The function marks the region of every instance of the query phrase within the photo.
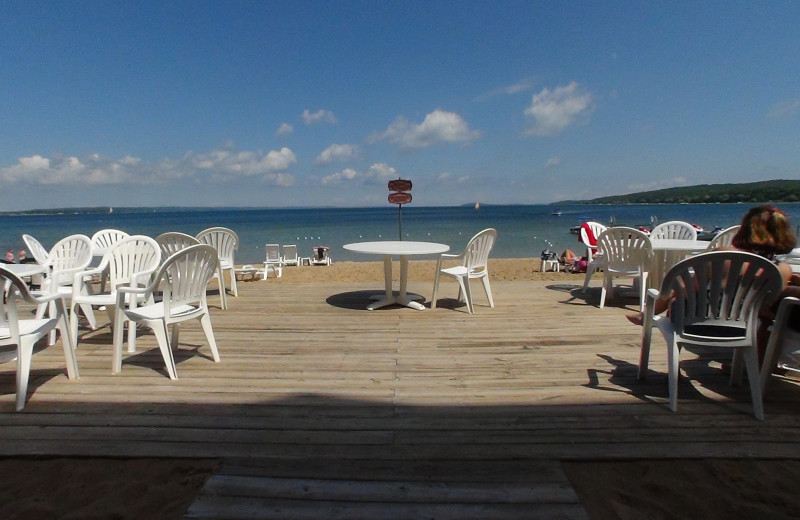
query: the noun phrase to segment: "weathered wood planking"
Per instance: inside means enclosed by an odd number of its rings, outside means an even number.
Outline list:
[[[438,309],[420,312],[396,306],[371,312],[364,310],[370,296],[381,293],[381,284],[274,284],[269,281],[239,284],[239,298],[229,298],[229,311],[219,310],[216,296],[210,297],[213,323],[222,361],[214,364],[197,325],[185,325],[176,357],[179,381],[168,380],[153,335],[140,333],[137,354],[125,355],[122,374],[111,375],[111,337],[107,326],[94,331],[82,330],[77,356],[82,378],[67,380],[60,345],[41,349],[34,357],[28,402],[23,413],[13,413],[14,363],[0,364],[0,451],[4,455],[47,455],[220,458],[223,465],[190,511],[190,518],[320,518],[325,517],[400,518],[433,516],[440,518],[586,518],[557,463],[561,459],[610,458],[791,457],[800,449],[800,388],[792,381],[776,380],[766,397],[766,422],[753,419],[747,387],[728,387],[723,356],[683,352],[683,377],[677,414],[667,410],[665,345],[655,334],[648,380],[636,380],[640,331],[624,318],[637,305],[634,298],[619,297],[598,310],[598,288],[582,294],[576,282],[494,282],[495,308],[491,310],[477,287],[475,316],[455,301],[456,285],[444,283]],[[429,298],[432,284],[410,283],[410,290]]]

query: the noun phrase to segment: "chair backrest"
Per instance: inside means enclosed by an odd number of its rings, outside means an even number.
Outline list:
[[[24,233],[22,236],[24,242],[38,264],[43,265],[47,265],[49,252],[47,250],[37,239],[32,236]]]
[[[117,242],[129,236],[126,232],[114,229],[104,229],[96,232],[91,238],[92,244],[95,249],[107,249],[112,246]]]
[[[659,224],[650,232],[650,239],[672,239],[695,240],[697,239],[697,230],[689,223],[681,221],[670,221]]]
[[[741,227],[739,224],[725,229],[716,234],[709,243],[708,250],[719,250],[717,249],[732,247],[732,239]]]
[[[49,275],[55,284],[72,283],[74,273],[85,269],[90,263],[92,259],[92,243],[90,238],[86,235],[76,234],[64,238],[55,244],[48,255],[47,265],[50,271]]]
[[[329,248],[326,246],[313,246],[312,249],[312,262],[323,262],[327,261]]]
[[[757,325],[757,312],[767,297],[780,291],[783,284],[780,272],[776,265],[761,256],[741,251],[714,251],[697,255],[681,261],[669,270],[662,281],[661,294],[674,294],[668,316],[680,336],[690,335],[700,339],[704,337],[746,337],[748,342],[754,341]]]
[[[200,244],[200,241],[196,238],[187,234],[179,232],[166,232],[156,237],[155,240],[161,250],[162,259],[165,260],[177,252],[187,247]]]
[[[579,239],[587,247],[587,256],[590,261],[593,254],[597,249],[597,240],[601,233],[607,229],[607,227],[597,222],[590,221],[582,223],[579,233]]]
[[[165,260],[154,278],[153,287],[162,287],[164,311],[168,322],[170,316],[176,316],[183,312],[179,307],[187,305],[199,305],[206,306],[206,288],[210,280],[216,273],[219,261],[217,251],[214,247],[207,244],[199,244],[182,249]]]
[[[209,244],[217,250],[220,261],[227,261],[232,264],[234,261],[234,251],[238,250],[239,239],[237,234],[233,231],[227,228],[221,227],[212,227],[198,233],[197,238],[201,244]]]
[[[645,270],[652,256],[652,246],[648,237],[645,233],[633,228],[620,226],[609,228],[602,232],[598,238],[598,251],[602,253],[606,267],[610,270],[621,270],[630,269],[633,265]]]
[[[281,263],[280,248],[279,244],[265,244],[265,263]]]
[[[469,240],[464,252],[464,264],[469,270],[472,273],[486,270],[489,255],[497,239],[497,231],[493,228],[488,228],[478,233]]]
[[[297,253],[297,245],[283,245],[283,257],[284,261],[296,262],[298,258]]]
[[[150,281],[150,276],[159,266],[161,259],[161,250],[158,243],[152,238],[142,235],[132,235],[115,243],[104,257],[103,262],[108,267],[109,285],[113,290],[119,285],[130,285],[134,286],[145,285]]]

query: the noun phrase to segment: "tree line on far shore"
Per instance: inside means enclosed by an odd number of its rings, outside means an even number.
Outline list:
[[[749,183],[729,184],[711,184],[672,188],[622,195],[602,197],[589,200],[561,201],[564,203],[603,204],[672,203],[725,203],[800,202],[800,180],[772,180]]]

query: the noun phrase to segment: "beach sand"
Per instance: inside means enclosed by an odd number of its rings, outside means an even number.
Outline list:
[[[591,519],[691,519],[756,518],[761,519],[796,518],[800,505],[795,483],[800,481],[800,464],[792,461],[730,460],[690,460],[569,461],[562,464]],[[0,516],[3,520],[30,519],[120,519],[178,520],[182,517],[217,464],[214,460],[14,457],[0,460]],[[271,283],[383,283],[383,266],[381,262],[335,262],[330,266],[286,267],[281,278],[270,277],[267,281],[242,282],[263,284],[266,291]],[[490,259],[490,279],[510,281],[549,280],[582,284],[584,274],[539,272],[539,259]],[[415,282],[433,281],[435,260],[411,261],[409,279]],[[397,279],[399,268],[395,262],[393,272]]]

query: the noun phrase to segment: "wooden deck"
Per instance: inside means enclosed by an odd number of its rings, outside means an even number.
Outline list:
[[[366,312],[369,297],[379,293],[381,284],[276,284],[265,281],[239,284],[239,298],[228,298],[229,310],[219,310],[217,297],[210,296],[215,333],[222,361],[214,364],[195,324],[184,327],[178,354],[178,381],[168,380],[153,335],[139,336],[138,353],[125,357],[122,374],[111,375],[110,329],[82,330],[78,353],[80,380],[66,379],[60,345],[43,349],[34,356],[28,404],[23,412],[13,413],[14,363],[0,364],[0,455],[44,455],[107,457],[176,457],[220,459],[219,467],[190,509],[186,518],[588,518],[561,467],[561,460],[719,457],[772,458],[795,457],[800,450],[800,386],[788,381],[775,381],[765,401],[766,422],[753,419],[747,387],[728,387],[725,359],[684,352],[678,413],[668,411],[664,341],[655,334],[650,376],[645,383],[636,379],[640,330],[625,320],[636,300],[620,298],[598,310],[599,288],[582,295],[576,280],[563,282],[494,282],[496,308],[490,309],[479,292],[475,316],[452,300],[441,300],[439,309],[420,311],[397,307]],[[432,284],[411,284],[409,288],[429,298]],[[443,284],[441,296],[455,297],[455,284]]]

